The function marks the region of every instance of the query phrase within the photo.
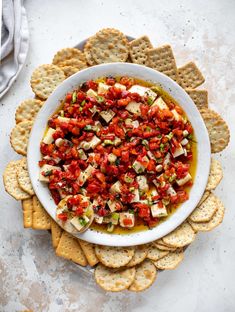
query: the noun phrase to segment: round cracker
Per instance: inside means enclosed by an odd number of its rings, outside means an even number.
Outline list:
[[[219,198],[218,197],[216,198],[218,209],[211,220],[209,222],[199,223],[195,223],[190,220],[189,221],[192,227],[196,232],[201,231],[203,232],[210,231],[222,223],[224,216],[225,208],[223,204]]]
[[[212,110],[208,109],[204,109],[200,110],[200,112],[207,128],[210,140],[211,146],[211,152],[214,153],[220,152],[228,145],[230,138],[230,132],[228,127],[226,123],[223,119],[219,114]]]
[[[99,259],[101,263],[108,267],[114,268],[118,268],[120,267],[128,264],[134,255],[135,248],[133,247],[120,247],[106,246],[96,245],[95,250],[96,255],[98,259]]]
[[[142,262],[147,257],[148,249],[148,245],[138,245],[140,246],[136,246],[135,249],[134,255],[130,261],[130,262],[125,266],[130,267],[134,266]]]
[[[82,51],[78,50],[80,49],[72,48],[65,48],[60,50],[54,55],[52,63],[56,65],[60,64],[65,61],[71,59],[76,59],[83,62],[86,62],[86,60],[85,56]]]
[[[73,75],[78,72],[79,72],[79,69],[75,67],[71,66],[64,66],[62,67],[61,65],[61,69],[62,69],[64,73],[67,78]]]
[[[107,28],[101,30],[92,37],[90,51],[92,56],[94,60],[97,64],[117,62],[124,62],[127,60],[129,52],[129,45],[128,41],[126,37],[123,33],[118,30],[111,28]]]
[[[223,172],[221,164],[218,160],[212,158],[211,161],[210,173],[209,176],[206,188],[206,190],[208,190],[210,191],[215,189],[220,182],[223,177]]]
[[[153,244],[159,249],[163,251],[175,251],[176,249],[176,247],[172,247],[164,243],[162,239],[157,239],[159,240],[153,241]]]
[[[96,63],[92,55],[91,49],[93,44],[93,37],[90,37],[87,41],[84,47],[84,53],[87,63],[92,66],[96,65]]]
[[[156,269],[167,270],[172,270],[176,268],[180,263],[183,259],[184,258],[184,254],[183,251],[176,251],[174,252],[170,252],[169,254],[162,258],[157,261],[154,262],[154,265],[158,268]]]
[[[15,119],[16,123],[18,123],[25,120],[34,120],[37,114],[41,108],[44,103],[43,101],[36,99],[28,99],[21,102],[21,103],[18,107],[15,114]]]
[[[216,200],[216,197],[212,192],[208,197],[201,205],[196,207],[196,208],[193,212],[189,217],[190,220],[197,223],[200,222],[207,222],[212,219],[213,215],[214,215],[218,208]]]
[[[157,271],[155,266],[154,265],[151,261],[146,259],[142,263],[137,266],[136,267],[136,272],[134,280],[129,289],[131,291],[137,292],[142,291],[148,288],[152,285],[155,280],[157,275]]]
[[[12,129],[12,131],[10,135],[10,142],[13,149],[18,153],[25,156],[27,154],[27,150],[28,140],[30,135],[31,129],[33,125],[33,121],[23,121],[19,123]]]
[[[28,193],[31,196],[35,194],[35,193],[32,186],[28,171],[27,164],[27,160],[25,157],[21,159],[20,164],[17,168],[17,180],[21,189]]]
[[[185,222],[182,224],[173,231],[167,235],[162,238],[163,242],[173,247],[177,247],[179,248],[188,245],[193,242],[196,236],[196,235],[192,228],[188,222]]]
[[[162,258],[168,254],[170,252],[168,251],[164,251],[159,249],[153,244],[152,243],[148,250],[147,258],[149,258],[151,260],[156,261]]]
[[[131,268],[127,268],[116,270],[111,269],[106,267],[101,264],[97,264],[99,265],[96,267],[94,275],[95,275],[95,279],[98,285],[100,285],[104,290],[109,291],[116,292],[121,291],[127,289],[131,285],[134,280],[136,271],[134,267]]]
[[[3,174],[3,180],[5,189],[8,193],[10,195],[16,199],[17,200],[22,200],[30,198],[31,196],[20,188],[20,187],[17,180],[17,169],[19,165],[20,167],[21,161],[22,160],[18,160],[16,161],[11,161],[6,167]]]
[[[153,243],[159,250],[164,251],[175,251],[176,249],[176,247],[171,247],[164,245],[162,245],[158,243],[153,242]]]
[[[59,67],[55,65],[51,64],[46,64],[38,67],[33,73],[30,81],[33,92],[41,99],[47,99],[49,96],[60,83],[66,78],[62,69]]]
[[[210,194],[210,193],[211,192],[206,190],[203,194],[197,206],[199,206],[207,199]]]
[[[60,63],[58,66],[62,67],[67,66],[71,66],[76,68],[80,70],[85,68],[87,67],[86,63],[76,59],[69,59],[67,60],[66,60]]]

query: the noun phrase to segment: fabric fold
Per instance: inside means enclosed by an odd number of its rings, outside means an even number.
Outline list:
[[[17,77],[19,73],[22,68],[27,56],[29,41],[29,36],[27,18],[25,9],[23,5],[23,0],[3,0],[2,5],[2,17],[1,42],[0,61],[1,59],[0,68],[0,98],[7,92]]]

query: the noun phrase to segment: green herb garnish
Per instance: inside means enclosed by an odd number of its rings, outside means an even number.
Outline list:
[[[72,103],[75,103],[77,99],[77,93],[75,92],[73,92],[72,97]]]

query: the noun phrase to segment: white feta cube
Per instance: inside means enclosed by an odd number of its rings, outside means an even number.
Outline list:
[[[129,92],[133,93],[137,93],[141,96],[148,96],[153,102],[157,95],[157,94],[149,88],[148,87],[144,87],[139,85],[133,85],[129,90]]]
[[[176,181],[179,186],[181,186],[185,184],[191,180],[192,178],[190,174],[188,172],[187,174],[184,178],[180,179],[177,179]]]
[[[148,155],[150,159],[156,160],[156,158],[151,151],[147,151],[147,155]]]
[[[167,210],[164,204],[163,207],[159,207],[159,202],[154,204],[151,207],[151,213],[153,218],[158,217],[158,218],[167,216],[168,215]]]
[[[84,149],[78,149],[78,151],[80,159],[85,160],[87,159],[87,156],[83,150]]]
[[[133,85],[128,91],[132,93],[136,93],[140,95],[140,96],[144,96],[146,91],[150,88],[148,88],[138,85]]]
[[[149,186],[147,182],[147,178],[143,175],[139,175],[141,176],[137,176],[136,180],[139,186],[139,190],[142,192],[147,192],[149,188]]]
[[[119,202],[115,200],[108,200],[107,204],[109,207],[111,212],[115,212],[117,210],[116,206],[117,202],[118,204]]]
[[[95,168],[90,165],[85,169],[85,171],[80,173],[78,180],[79,185],[82,186],[92,174],[95,169]]]
[[[139,202],[140,199],[139,190],[137,189],[136,188],[133,192],[134,197],[133,198],[131,201],[131,203],[138,202]]]
[[[103,222],[103,217],[97,215],[96,214],[94,218],[96,223],[98,224],[102,224]]]
[[[98,94],[102,94],[107,92],[109,90],[110,86],[101,82],[98,84]]]
[[[157,106],[160,107],[158,108],[162,110],[165,109],[169,109],[167,105],[164,100],[160,97],[158,97],[151,106],[152,107]]]
[[[53,135],[56,131],[56,130],[52,128],[48,128],[47,132],[46,133],[46,134],[43,139],[43,143],[47,144],[51,144],[54,140]]]
[[[177,157],[184,154],[184,150],[181,144],[180,144],[178,148],[176,148],[173,154],[172,154],[175,159]]]
[[[108,123],[110,122],[115,115],[115,114],[110,108],[109,110],[103,111],[100,112],[100,116]]]
[[[61,122],[68,123],[73,119],[71,118],[70,118],[58,116],[58,118],[57,119]]]
[[[100,145],[101,140],[96,136],[92,136],[94,137],[90,140],[92,141],[86,142],[88,141],[82,141],[79,146],[79,148],[83,148],[85,150],[94,149],[99,143]]]
[[[114,183],[110,188],[110,192],[113,194],[117,193],[121,193],[121,185],[120,181],[118,181]]]
[[[187,130],[183,130],[183,136],[186,137],[188,136],[189,132]]]
[[[126,86],[122,84],[118,83],[115,83],[114,86],[115,88],[120,89],[123,91],[126,90]]]
[[[134,101],[132,101],[125,107],[128,112],[129,110],[129,112],[139,116],[140,114],[141,116],[141,112],[140,107],[142,103],[136,102]]]
[[[158,196],[158,192],[156,188],[154,187],[153,186],[149,192],[148,191],[148,196],[147,196],[149,201],[154,202],[156,202],[156,199],[153,198],[156,196]]]
[[[182,117],[181,118],[181,114],[180,116],[177,111],[174,109],[170,111],[173,113],[174,118],[176,121],[180,121]]]
[[[117,156],[111,153],[108,155],[108,161],[111,163],[115,163],[115,162],[117,158]]]
[[[139,161],[135,160],[132,166],[134,170],[135,170],[137,174],[143,173],[145,170],[145,168]]]
[[[39,181],[44,182],[49,182],[49,175],[50,171],[55,170],[61,170],[61,168],[56,166],[48,165],[50,164],[46,164],[44,165],[40,168],[39,177]],[[46,175],[46,176],[42,174],[45,173]],[[48,173],[48,177],[47,175]]]
[[[80,218],[79,217],[75,217],[70,220],[70,223],[79,231],[80,231],[86,227],[86,226],[89,222],[89,218],[86,216],[82,216],[84,217],[80,217],[84,220],[82,221],[86,223],[82,225],[80,221]]]
[[[171,161],[170,160],[171,156],[170,153],[167,153],[163,161],[163,166],[165,166],[169,165]]]
[[[97,96],[97,91],[96,93],[93,89],[89,89],[87,92],[87,96],[92,98],[96,98]]]
[[[173,187],[171,185],[166,192],[168,196],[169,195],[174,196],[177,194]]]
[[[134,214],[129,213],[125,212],[123,212],[119,214],[119,222],[121,227],[130,228],[134,226],[135,219]],[[125,224],[124,220],[127,219],[128,219],[129,222],[127,222],[131,224]]]
[[[181,145],[185,146],[186,145],[187,145],[189,141],[187,141],[189,140],[185,138],[181,141]]]

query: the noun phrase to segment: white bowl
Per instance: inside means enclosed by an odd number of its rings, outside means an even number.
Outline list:
[[[198,110],[193,102],[186,92],[175,82],[165,75],[150,68],[139,65],[127,63],[110,63],[91,67],[81,71],[65,80],[50,96],[38,114],[36,119],[30,136],[27,155],[29,172],[34,190],[40,201],[52,218],[55,219],[56,213],[56,206],[52,198],[48,189],[47,185],[38,181],[39,171],[38,161],[41,159],[40,148],[40,144],[49,118],[56,110],[60,104],[60,100],[64,99],[66,93],[76,88],[82,83],[90,79],[95,79],[99,77],[112,75],[113,76],[121,76],[125,75],[130,76],[155,83],[159,85],[175,99],[179,103],[186,113],[194,129],[197,142],[197,165],[194,183],[190,192],[189,200],[184,203],[165,221],[151,230],[128,234],[113,234],[99,232],[90,229],[81,234],[76,234],[76,236],[89,242],[106,245],[115,246],[129,246],[147,243],[160,238],[173,230],[178,226],[189,216],[196,206],[200,199],[205,189],[208,178],[210,166],[210,144],[208,134],[202,118]]]

